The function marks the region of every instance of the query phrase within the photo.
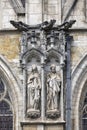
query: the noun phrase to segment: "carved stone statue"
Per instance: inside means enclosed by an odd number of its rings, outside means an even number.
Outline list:
[[[41,94],[40,96],[41,91],[41,87],[40,76],[37,68],[36,65],[32,65],[32,69],[31,72],[28,77],[27,84],[28,92],[27,90],[28,96],[28,108],[27,112],[29,113],[29,111],[35,111],[40,110],[40,98]]]
[[[53,65],[51,65],[50,70],[51,68],[51,72],[47,75],[47,111],[50,112],[48,111],[52,112],[55,111],[53,112],[58,111],[59,111],[59,102],[60,94],[59,96],[61,84],[61,79],[60,75],[56,72],[56,67],[53,63]]]

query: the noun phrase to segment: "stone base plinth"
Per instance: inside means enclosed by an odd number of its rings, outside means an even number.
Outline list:
[[[47,119],[48,118],[54,119],[59,117],[60,116],[60,112],[57,110],[50,110],[46,112]]]
[[[45,130],[64,130],[64,125],[63,124],[59,125],[60,124],[56,125],[47,125],[45,126]]]
[[[24,122],[26,123],[22,122],[21,124],[22,130],[65,130],[65,122],[52,123],[48,123],[42,122],[44,123],[39,122],[41,123],[38,122],[33,124],[33,121],[32,123]]]
[[[35,125],[24,125],[23,128],[23,130],[37,130],[37,126]]]
[[[27,117],[33,118],[37,118],[40,117],[40,111],[38,110],[28,109],[27,112]]]

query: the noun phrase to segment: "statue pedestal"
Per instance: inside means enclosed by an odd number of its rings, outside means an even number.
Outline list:
[[[46,114],[47,118],[49,118],[54,119],[59,117],[60,115],[60,114],[59,110],[55,109],[56,110],[47,110]]]
[[[33,118],[37,118],[40,117],[40,110],[28,109],[27,112],[27,117]]]

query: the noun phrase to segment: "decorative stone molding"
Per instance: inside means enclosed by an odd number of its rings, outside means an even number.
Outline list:
[[[82,102],[84,102],[84,97],[87,90],[86,87],[87,87],[86,83],[87,85],[87,54],[84,55],[84,56],[80,61],[74,70],[72,74],[72,78],[71,76],[72,82],[72,119],[74,120],[73,124],[74,122],[74,129],[80,130],[79,129],[79,123],[81,126],[80,122],[79,117],[80,119],[79,115],[82,114],[78,112],[81,112],[83,108],[81,107],[83,106]]]
[[[10,67],[10,66],[6,59],[1,55],[0,56],[0,78],[2,78],[5,84],[8,89],[8,91],[11,95],[10,96],[11,104],[10,101],[8,103],[6,99],[4,99],[9,105],[10,103],[10,107],[11,105],[13,109],[13,113],[16,120],[15,119],[16,129],[18,129],[20,124],[19,125],[19,120],[21,116],[21,120],[23,118],[20,110],[21,110],[21,109],[23,105],[23,101],[22,103],[23,99],[22,101],[21,89],[20,91],[22,85],[20,81],[21,80],[18,80],[16,76]],[[6,90],[5,93],[6,95]]]

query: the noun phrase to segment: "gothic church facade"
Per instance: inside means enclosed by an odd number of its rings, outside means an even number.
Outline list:
[[[0,130],[62,130],[87,130],[87,67],[87,0],[0,0],[0,63]],[[70,28],[66,29],[66,25],[71,23],[66,21],[71,21],[75,20],[77,21]],[[15,21],[15,23],[12,22]]]

